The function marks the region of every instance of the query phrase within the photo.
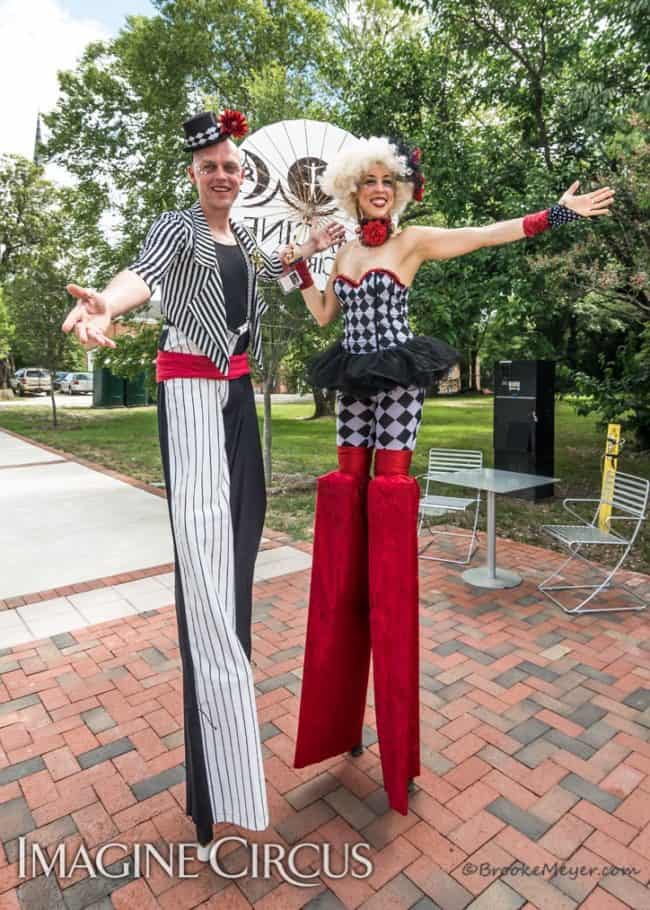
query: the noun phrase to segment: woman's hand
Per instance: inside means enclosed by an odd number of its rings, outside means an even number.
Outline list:
[[[563,205],[583,217],[591,217],[608,214],[614,198],[615,191],[608,187],[600,188],[592,192],[576,196],[575,192],[581,182],[577,179],[565,192],[559,200],[559,204]]]
[[[316,253],[341,243],[345,240],[345,227],[337,222],[331,222],[324,227],[312,229],[309,238],[305,243],[299,244],[289,243],[280,253],[280,258],[287,268],[298,258],[309,259]]]
[[[313,229],[310,235],[309,242],[314,245],[314,252],[318,252],[341,243],[345,240],[345,227],[337,222],[331,222],[323,228],[319,229]]]
[[[297,245],[290,243],[280,251],[280,257],[281,261],[285,267],[289,268],[296,259],[300,258],[296,251],[296,246]]]

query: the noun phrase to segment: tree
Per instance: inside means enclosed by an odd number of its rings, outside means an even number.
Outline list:
[[[32,365],[45,367],[52,375],[65,366],[73,369],[85,366],[83,352],[74,338],[64,334],[60,327],[71,305],[64,290],[70,274],[87,269],[92,253],[84,246],[85,238],[74,216],[76,209],[76,191],[72,189],[59,189],[40,177],[33,184],[31,190],[37,198],[25,200],[25,211],[38,211],[38,220],[33,223],[28,245],[15,249],[12,259],[11,272],[5,279],[4,288],[9,314],[15,329],[12,345],[15,356]],[[51,394],[53,426],[58,425],[53,388]]]
[[[630,132],[618,136],[610,143],[608,152],[616,161],[616,177],[614,181],[618,202],[614,216],[599,232],[587,235],[560,261],[553,262],[558,285],[580,295],[582,306],[596,312],[596,319],[606,324],[606,342],[595,347],[596,355],[573,364],[575,382],[584,398],[578,403],[579,413],[599,412],[604,422],[621,422],[633,431],[640,446],[647,450],[650,446],[650,266],[650,144],[647,140],[648,117],[634,115]]]
[[[158,13],[151,17],[132,16],[114,40],[90,44],[75,70],[59,74],[60,97],[56,108],[44,118],[51,132],[46,151],[52,160],[66,167],[79,181],[79,189],[89,208],[111,215],[115,228],[112,246],[103,252],[102,279],[106,279],[134,257],[152,220],[163,210],[182,208],[193,201],[192,189],[183,172],[189,156],[183,151],[181,122],[205,105],[240,108],[248,113],[252,129],[265,125],[267,114],[282,120],[283,110],[270,111],[261,103],[266,76],[274,67],[284,74],[285,105],[301,103],[308,88],[312,98],[320,92],[313,73],[326,51],[327,16],[308,0],[242,0],[235,5],[227,0],[157,0]]]
[[[0,160],[0,209],[3,214],[0,220],[0,285],[4,284],[14,273],[40,242],[42,234],[41,221],[43,209],[48,206],[48,183],[43,179],[43,169],[20,155],[1,155]]]
[[[113,246],[99,260],[102,281],[133,258],[151,221],[163,210],[183,207],[193,202],[193,191],[183,172],[188,156],[182,150],[181,122],[201,107],[239,107],[246,111],[252,130],[279,120],[301,117],[329,118],[322,101],[327,87],[318,78],[319,67],[328,56],[327,15],[309,0],[243,0],[235,6],[225,0],[205,0],[200,5],[192,0],[160,0],[158,16],[132,18],[114,41],[90,45],[75,71],[60,74],[61,97],[55,110],[45,118],[52,133],[47,150],[52,158],[69,169],[80,181],[79,189],[90,209],[111,212],[118,228]],[[266,291],[273,300],[264,328],[267,353],[263,376],[266,393],[264,438],[267,478],[270,482],[270,390],[274,385],[278,366],[292,333],[300,332],[309,316],[303,304],[287,303],[274,285]]]
[[[12,342],[15,332],[15,328],[10,319],[7,307],[4,301],[4,295],[0,286],[0,389],[6,389],[8,386],[8,380],[13,370],[13,366],[11,354],[12,348]]]
[[[482,0],[469,4],[456,0],[405,1],[400,7],[418,12],[418,28],[374,32],[351,53],[345,53],[340,100],[344,118],[353,131],[366,135],[379,132],[406,135],[422,148],[428,182],[423,205],[410,207],[401,221],[454,227],[514,217],[549,205],[576,176],[582,179],[583,191],[596,182],[628,181],[627,166],[611,145],[633,141],[635,129],[629,114],[640,109],[647,80],[647,28],[642,27],[638,3],[599,3],[597,29],[593,29],[593,5],[557,0]],[[419,271],[410,297],[414,328],[441,335],[462,351],[464,387],[472,387],[473,359],[483,345],[486,358],[523,353],[567,359],[574,369],[591,359],[595,341],[606,348],[611,338],[606,320],[589,321],[587,274],[591,267],[594,284],[603,285],[604,272],[591,261],[594,248],[611,249],[626,246],[629,274],[636,274],[637,306],[647,244],[638,233],[639,218],[623,232],[615,219],[578,225],[535,240],[484,251],[451,262],[429,263]],[[583,278],[577,279],[573,251],[585,250]],[[615,209],[628,211],[628,198]]]
[[[76,71],[61,75],[62,99],[47,120],[52,133],[48,151],[78,177],[86,214],[114,212],[118,229],[114,243],[98,250],[97,271],[106,278],[134,254],[151,220],[160,210],[185,205],[192,195],[183,176],[179,122],[204,103],[244,107],[254,128],[291,116],[321,116],[360,135],[403,134],[421,146],[428,180],[424,204],[409,208],[401,221],[453,227],[514,217],[547,206],[578,176],[587,190],[592,180],[627,186],[642,126],[632,119],[644,110],[650,33],[641,0],[511,0],[402,0],[400,7],[385,0],[295,0],[244,0],[235,7],[223,0],[158,0],[158,14],[150,18],[132,17],[115,41],[90,46]],[[414,329],[441,335],[462,350],[465,389],[473,386],[476,356],[528,352],[556,356],[575,370],[600,370],[593,349],[600,347],[610,357],[635,329],[627,307],[646,305],[644,244],[639,242],[639,218],[621,224],[618,218],[547,234],[544,238],[477,253],[453,262],[428,264],[419,273],[411,295]],[[309,355],[310,317],[286,322],[296,330],[288,352],[293,364]],[[612,334],[612,320],[591,318],[594,308],[609,305],[614,320],[620,307],[625,317]],[[595,253],[597,281],[588,281]]]
[[[650,323],[645,323],[638,338],[629,335],[626,343],[621,346],[613,359],[608,362],[604,355],[599,358],[600,374],[597,378],[578,371],[574,377],[578,392],[583,396],[577,401],[576,409],[579,414],[598,413],[600,426],[611,422],[620,423],[634,433],[639,448],[650,451]]]

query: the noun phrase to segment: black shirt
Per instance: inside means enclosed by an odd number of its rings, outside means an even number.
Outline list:
[[[226,320],[228,328],[234,332],[248,319],[247,296],[248,273],[244,256],[238,244],[226,244],[215,241],[216,254],[222,279],[226,309]]]

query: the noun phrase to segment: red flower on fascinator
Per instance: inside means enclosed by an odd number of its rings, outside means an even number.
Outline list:
[[[222,132],[235,138],[242,138],[248,133],[248,123],[246,118],[241,112],[230,109],[226,109],[219,115],[219,122]]]
[[[412,165],[417,167],[421,162],[422,153],[419,147],[415,147],[412,151],[410,157],[410,162]]]

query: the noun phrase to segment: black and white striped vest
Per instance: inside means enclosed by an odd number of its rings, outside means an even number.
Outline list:
[[[229,352],[224,291],[213,238],[201,206],[198,200],[190,209],[164,213],[152,226],[139,259],[128,268],[141,276],[150,287],[161,282],[161,312],[166,321],[179,329],[224,372],[228,370]],[[260,249],[249,229],[240,222],[230,220],[230,226],[243,252],[248,274],[248,319],[250,331],[250,350],[257,363],[263,365],[261,319],[268,306],[258,285],[258,279],[273,279],[282,275],[283,267],[277,252],[269,255]]]

